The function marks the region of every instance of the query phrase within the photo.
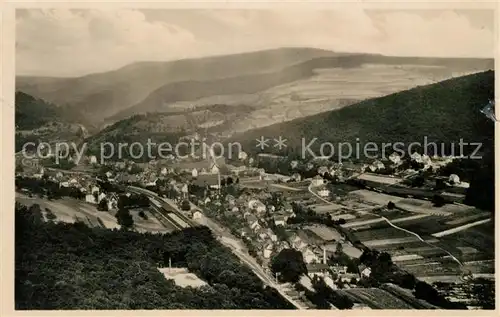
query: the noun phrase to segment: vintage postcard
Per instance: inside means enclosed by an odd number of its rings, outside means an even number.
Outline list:
[[[9,2],[2,6],[2,106],[4,129],[4,200],[2,249],[6,280],[3,308],[13,312],[81,310],[95,311],[137,310],[176,315],[184,310],[286,310],[343,311],[364,315],[377,310],[394,310],[403,315],[412,311],[478,310],[495,314],[495,123],[495,55],[498,44],[496,3],[461,2],[437,6],[399,3],[201,3],[179,2],[148,4]]]

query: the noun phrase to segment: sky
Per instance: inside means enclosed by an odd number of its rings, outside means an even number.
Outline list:
[[[92,73],[110,71],[138,61],[162,61],[245,52],[281,47],[315,47],[340,52],[360,52],[399,56],[473,57],[494,57],[494,12],[486,10],[413,10],[399,11],[354,9],[346,10],[235,10],[173,9],[137,10],[132,9],[114,10],[72,10],[62,9],[17,9],[16,14],[16,75],[75,77]]]

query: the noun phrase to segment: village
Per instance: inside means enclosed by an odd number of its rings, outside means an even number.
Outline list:
[[[380,287],[372,287],[369,282],[373,268],[359,260],[367,250],[376,250],[390,255],[392,264],[421,280],[442,285],[461,285],[474,277],[493,278],[493,253],[484,251],[489,242],[479,231],[490,223],[490,213],[463,204],[468,183],[455,174],[439,175],[436,171],[452,162],[453,158],[433,158],[415,153],[405,162],[395,153],[386,162],[375,160],[370,164],[346,162],[338,164],[322,159],[306,162],[290,161],[288,175],[267,171],[265,161],[281,159],[271,155],[259,155],[254,159],[241,152],[237,161],[227,162],[222,158],[202,161],[169,159],[145,163],[117,162],[99,165],[95,156],[87,157],[85,167],[68,171],[45,167],[35,160],[31,167],[17,171],[16,177],[48,180],[57,183],[60,189],[77,190],[80,199],[99,210],[95,216],[101,224],[105,218],[104,227],[120,227],[106,215],[116,211],[120,193],[127,184],[149,189],[176,202],[186,216],[196,221],[206,217],[220,224],[231,237],[242,241],[249,255],[256,259],[259,265],[281,284],[288,294],[312,308],[316,306],[313,294],[319,279],[340,296],[338,306],[346,305],[353,309],[378,308],[372,296],[387,298],[385,308],[407,308],[407,291],[392,283],[382,283]],[[281,281],[278,272],[272,272],[273,259],[283,251],[292,249],[299,252],[307,269],[295,285]],[[474,301],[470,292],[457,292],[449,296],[451,302],[464,302],[473,307]],[[457,244],[455,237],[473,232],[478,238],[471,243],[464,239]],[[137,223],[156,218],[146,207],[146,218],[135,217]],[[414,297],[412,305],[432,305]],[[408,168],[397,168],[408,163]]]

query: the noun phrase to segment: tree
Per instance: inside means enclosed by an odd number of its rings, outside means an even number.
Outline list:
[[[108,200],[105,198],[103,198],[98,204],[98,208],[96,208],[100,211],[106,211],[110,210],[108,208]]]
[[[140,217],[146,220],[148,219],[148,217],[142,209],[138,214]]]
[[[343,254],[343,247],[341,243],[339,241],[336,246],[336,250],[335,253],[337,256]]]
[[[387,207],[390,211],[391,210],[395,208],[395,204],[391,201],[389,201]]]
[[[191,210],[191,206],[189,201],[187,200],[183,200],[181,204],[181,208],[183,211],[187,211]]]
[[[494,177],[495,173],[494,164],[494,154],[492,151],[485,154],[479,167],[475,169],[470,184],[470,186],[467,190],[465,199],[465,203],[484,210],[492,211],[494,216],[495,204],[495,181]]]
[[[234,182],[233,178],[231,177],[227,177],[226,184],[228,185],[232,185]]]
[[[133,218],[128,209],[119,209],[115,215],[120,226],[125,229],[129,229],[133,227],[134,223]]]
[[[418,175],[411,181],[411,185],[414,187],[422,187],[425,183],[425,179],[422,175]]]
[[[446,204],[446,200],[440,195],[434,195],[432,198],[432,202],[435,207],[441,207],[445,205]]]
[[[290,282],[294,283],[298,282],[302,274],[307,274],[307,268],[304,262],[302,254],[300,251],[293,249],[284,249],[272,259],[271,264],[271,271],[275,274],[280,272],[279,279],[284,282]]]
[[[57,218],[53,212],[48,208],[45,208],[46,214],[46,218],[50,221],[52,221],[56,219]]]

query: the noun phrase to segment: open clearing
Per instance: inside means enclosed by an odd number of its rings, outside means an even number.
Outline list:
[[[102,222],[107,229],[120,228],[114,215],[105,211],[98,211],[94,205],[76,199],[64,197],[60,199],[50,201],[46,199],[33,196],[32,198],[16,192],[16,200],[25,205],[30,206],[34,204],[40,205],[41,209],[49,208],[53,212],[56,217],[55,222],[64,222],[73,223],[78,220],[82,220],[88,223],[87,216],[93,223],[97,223],[97,218],[101,219]]]
[[[47,207],[52,211],[57,218],[53,221],[58,222],[74,223],[78,220],[83,221],[91,226],[96,226],[98,223],[97,219],[100,219],[106,228],[111,229],[119,229],[120,227],[115,216],[116,211],[98,211],[95,205],[76,199],[66,197],[56,200],[50,201],[44,198],[34,197],[29,197],[23,194],[16,192],[16,201],[17,201],[29,207],[34,204],[39,204],[43,212]],[[165,233],[173,231],[175,228],[165,228],[147,209],[143,209],[148,218],[147,220],[138,216],[138,211],[130,210],[134,221],[134,228],[140,232]]]
[[[392,177],[380,175],[365,173],[358,175],[357,179],[369,181],[376,182],[383,184],[392,185],[399,183],[403,180],[402,179],[398,177]]]
[[[390,293],[378,288],[354,288],[342,291],[348,294],[348,296],[356,300],[366,304],[372,308],[381,309],[410,309],[414,308],[404,301],[391,294]]]
[[[364,189],[360,189],[362,190],[357,190],[349,193],[348,196],[349,198],[361,200],[365,202],[369,202],[381,206],[385,206],[391,201],[396,204],[404,198],[389,195],[368,190]]]
[[[309,225],[311,226],[306,226],[305,228],[310,230],[323,239],[323,240],[327,241],[336,240],[334,241],[339,241],[342,239],[342,235],[336,230],[328,227],[324,225]]]
[[[158,268],[159,271],[164,275],[166,279],[174,280],[175,284],[181,287],[192,287],[197,288],[208,284],[195,275],[196,274],[191,273],[185,268]]]

